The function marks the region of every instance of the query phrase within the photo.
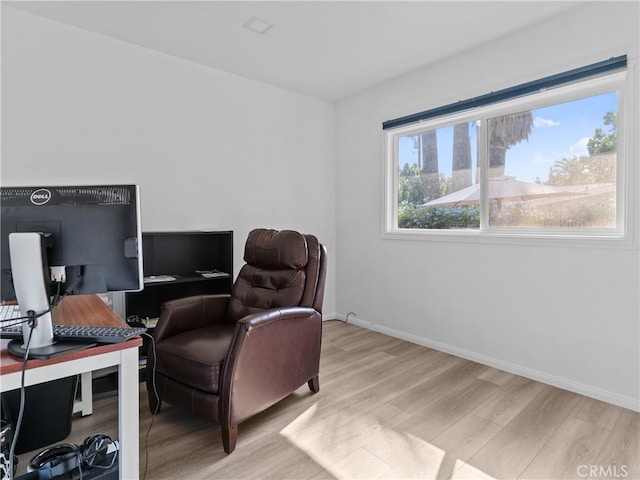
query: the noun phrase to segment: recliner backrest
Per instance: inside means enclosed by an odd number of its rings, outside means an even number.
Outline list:
[[[319,309],[315,304],[319,281],[320,283],[320,268],[322,260],[321,253],[321,246],[318,240],[315,236],[307,234],[305,237],[307,244],[308,261],[306,267],[306,275],[304,293],[300,303],[301,306],[318,308],[316,309],[321,312],[321,304]]]
[[[250,232],[245,245],[244,258],[246,263],[241,269],[233,287],[229,304],[228,319],[234,322],[247,315],[272,308],[291,306],[302,306],[313,307],[315,303],[321,260],[321,246],[314,236],[301,234],[291,230],[256,229]]]

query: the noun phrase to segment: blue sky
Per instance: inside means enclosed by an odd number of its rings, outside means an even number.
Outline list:
[[[544,182],[548,177],[549,169],[557,160],[588,155],[586,144],[597,128],[601,128],[607,133],[611,127],[604,125],[603,118],[607,111],[617,111],[617,94],[613,92],[552,106],[533,110],[534,125],[528,140],[523,141],[507,150],[505,166],[505,175],[513,176],[522,181],[535,181],[537,177]],[[453,127],[438,129],[438,152],[440,172],[444,173],[447,177],[451,177],[451,156]],[[400,169],[406,163],[415,164],[418,159],[418,151],[414,149],[412,137],[401,137],[400,142]],[[474,171],[476,163],[475,147],[477,143],[475,127],[472,123],[469,129],[471,140]]]

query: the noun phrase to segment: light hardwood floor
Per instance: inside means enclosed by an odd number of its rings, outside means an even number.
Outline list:
[[[325,322],[319,393],[313,396],[306,386],[270,409],[240,425],[236,452],[228,456],[223,452],[218,428],[165,404],[153,422],[147,406],[146,386],[140,385],[140,471],[148,479],[483,479],[551,479],[580,478],[640,479],[640,414],[430,349],[341,322]],[[79,443],[89,434],[101,432],[117,437],[117,405],[115,396],[96,400],[92,416],[74,419],[72,435],[65,441]],[[23,454],[20,458],[22,468],[32,454]]]

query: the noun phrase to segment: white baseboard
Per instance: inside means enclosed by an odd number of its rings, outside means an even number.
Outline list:
[[[640,399],[625,396],[595,387],[512,363],[464,349],[383,326],[357,318],[353,315],[349,315],[348,323],[349,323],[413,343],[437,350],[518,375],[553,386],[635,411],[640,412]],[[346,321],[346,315],[337,314],[323,316],[325,320],[332,319]]]

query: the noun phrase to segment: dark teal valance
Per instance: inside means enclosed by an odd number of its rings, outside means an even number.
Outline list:
[[[428,119],[494,103],[530,94],[548,88],[557,86],[622,68],[627,68],[627,55],[623,55],[599,62],[511,87],[477,97],[438,107],[432,109],[383,122],[382,126],[384,130],[406,125]]]

